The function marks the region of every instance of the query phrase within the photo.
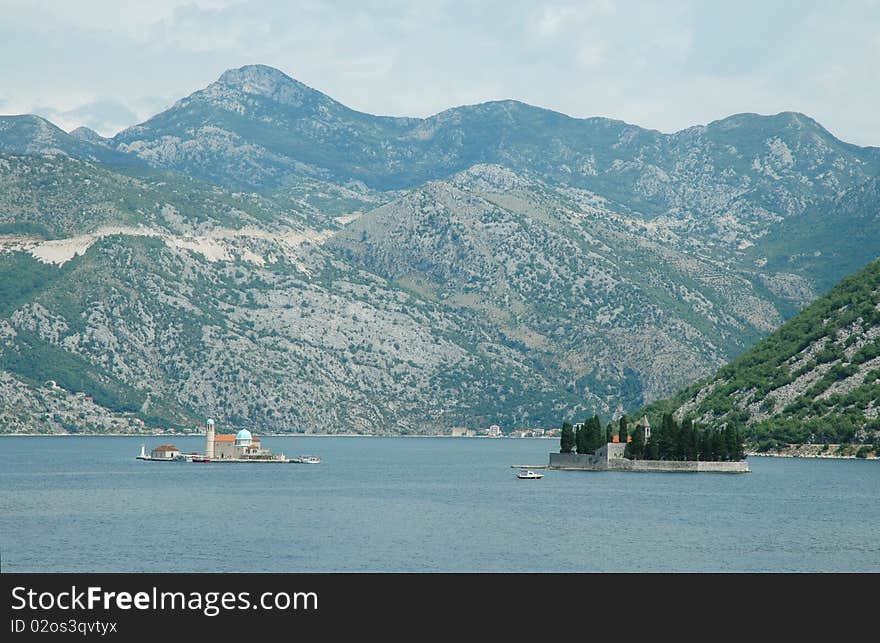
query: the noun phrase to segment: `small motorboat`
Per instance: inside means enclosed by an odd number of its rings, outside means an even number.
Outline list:
[[[516,477],[519,479],[539,479],[543,478],[543,474],[527,469],[528,470],[523,470],[516,473]]]
[[[306,455],[302,455],[298,458],[291,459],[291,462],[299,463],[312,464],[317,464],[321,463],[321,458],[318,456]]]

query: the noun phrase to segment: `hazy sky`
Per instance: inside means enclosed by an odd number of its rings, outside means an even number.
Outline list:
[[[880,0],[690,0],[553,2],[502,0],[398,2],[394,0],[328,2],[276,0],[0,0],[0,113],[39,113],[66,129],[85,124],[106,135],[147,118],[216,79],[225,69],[252,63],[269,64],[355,109],[377,114],[427,116],[452,106],[511,97],[578,117],[605,116],[668,132],[740,112],[774,113],[790,109],[811,115],[841,139],[864,145],[880,145]]]

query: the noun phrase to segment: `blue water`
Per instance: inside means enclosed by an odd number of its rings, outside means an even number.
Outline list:
[[[880,461],[750,458],[752,473],[745,475],[546,471],[543,481],[519,481],[509,465],[544,463],[556,441],[431,438],[263,438],[264,446],[290,455],[319,454],[322,465],[218,465],[140,462],[134,459],[143,440],[149,448],[167,440],[113,437],[0,437],[0,543],[3,572],[195,572],[412,571],[419,572],[760,571],[880,571]],[[185,452],[203,448],[203,438],[173,438]]]

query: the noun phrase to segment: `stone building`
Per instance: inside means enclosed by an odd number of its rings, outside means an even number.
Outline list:
[[[175,445],[160,445],[160,446],[153,448],[151,452],[151,457],[154,459],[173,459],[181,454],[180,450]]]
[[[246,429],[242,429],[236,434],[219,434],[214,437],[214,459],[220,460],[229,459],[266,459],[272,457],[272,452],[261,447],[260,439],[254,436]]]

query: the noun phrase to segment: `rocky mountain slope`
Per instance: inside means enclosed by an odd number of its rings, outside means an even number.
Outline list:
[[[454,108],[425,119],[374,116],[352,110],[275,69],[257,64],[225,72],[215,83],[183,99],[164,112],[113,137],[110,144],[118,150],[136,155],[155,166],[177,169],[233,187],[263,190],[307,176],[339,183],[358,181],[378,190],[413,188],[429,180],[444,178],[478,164],[498,164],[518,172],[530,172],[547,181],[589,189],[654,215],[671,211],[704,216],[724,206],[728,210],[753,208],[755,217],[778,211],[784,215],[799,212],[814,195],[828,195],[877,175],[880,162],[878,150],[844,144],[803,114],[785,113],[770,117],[744,114],[669,135],[605,118],[575,119],[559,113],[510,100]]]
[[[453,311],[466,311],[491,335],[528,356],[569,389],[605,413],[614,413],[668,393],[703,375],[754,339],[773,329],[783,318],[754,276],[706,255],[686,253],[680,246],[643,228],[637,218],[613,214],[600,201],[588,206],[495,166],[482,166],[443,182],[432,182],[356,220],[326,242],[325,247],[404,288],[414,290]]]
[[[8,153],[23,154],[58,154],[112,165],[141,167],[145,164],[135,156],[112,149],[109,145],[95,141],[87,136],[76,136],[68,133],[41,117],[33,115],[21,115],[17,116],[0,116],[0,150]]]
[[[769,227],[765,235],[748,248],[746,254],[763,271],[770,273],[777,271],[791,272],[808,277],[819,291],[824,291],[834,286],[840,276],[855,272],[877,257],[879,253],[876,243],[880,229],[880,179],[874,178],[839,193],[831,199],[812,204],[799,216],[786,218]]]
[[[62,430],[84,412],[96,430],[153,423],[187,424],[208,413],[233,424],[282,431],[432,432],[458,424],[547,425],[565,408],[611,416],[655,400],[708,375],[767,335],[847,273],[879,255],[877,180],[880,150],[846,145],[803,114],[739,115],[669,135],[606,119],[577,119],[510,100],[455,108],[426,119],[378,117],[357,112],[269,67],[249,66],[234,70],[155,117],[106,139],[82,128],[68,134],[37,117],[0,117],[0,269],[10,286],[0,298],[0,401],[16,417],[5,425]],[[105,410],[103,417],[85,408],[81,399],[57,402],[80,391]],[[21,396],[39,388],[40,413]]]
[[[324,250],[320,244],[329,232],[310,228],[308,212],[298,213],[257,195],[234,195],[181,178],[133,179],[71,158],[3,156],[7,225],[20,230],[0,238],[0,367],[3,371],[4,430],[56,430],[79,422],[88,430],[136,430],[141,424],[192,426],[197,415],[213,415],[232,425],[259,426],[263,431],[428,432],[464,422],[488,424],[507,417],[528,423],[544,423],[566,403],[584,405],[537,370],[531,361],[485,334],[467,318],[350,265]],[[80,404],[49,404],[61,395],[65,392],[81,392],[106,411],[97,418]],[[28,390],[37,390],[44,406],[29,414]],[[41,191],[40,207],[31,207],[23,196]],[[78,213],[90,213],[77,225],[71,221]]]
[[[689,415],[702,422],[716,424],[732,422],[745,426],[751,439],[764,449],[773,448],[780,443],[873,443],[880,440],[880,261],[874,261],[862,270],[848,277],[769,336],[707,380],[691,387],[671,399],[648,407],[647,412],[656,413],[673,409],[680,418]]]

